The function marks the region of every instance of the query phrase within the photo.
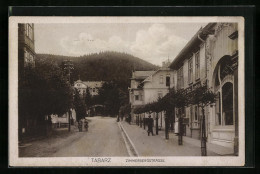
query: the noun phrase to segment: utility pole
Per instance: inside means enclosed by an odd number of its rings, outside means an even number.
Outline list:
[[[165,126],[165,138],[168,139],[169,139],[169,122],[170,116],[169,107],[167,111],[166,111]],[[168,87],[169,95],[170,95],[170,75],[169,73],[166,77],[166,86]],[[171,100],[171,95],[169,98],[169,100]]]
[[[203,106],[202,109],[202,114],[203,112],[202,117],[202,128],[201,143],[201,155],[203,156],[207,156],[207,152],[206,141],[206,134],[205,119],[205,111]]]
[[[74,68],[72,62],[69,60],[65,60],[64,63],[64,69],[66,72],[67,74],[68,72],[68,79],[70,86],[71,84],[71,76],[70,78],[71,74],[71,70],[75,69]],[[70,133],[71,127],[71,110],[69,109],[68,113],[69,115],[69,119],[68,117],[69,125],[68,130]]]
[[[183,139],[182,141],[183,137],[182,138],[183,130],[183,118],[182,114],[183,114],[182,112],[179,116],[179,123],[178,130],[179,128],[178,141],[178,145],[182,145],[183,143]]]

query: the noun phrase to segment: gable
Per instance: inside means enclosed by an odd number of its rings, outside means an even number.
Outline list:
[[[75,82],[74,87],[77,88],[87,88],[87,87],[84,83],[80,82]]]

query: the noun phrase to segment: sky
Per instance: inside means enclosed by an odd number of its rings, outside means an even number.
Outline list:
[[[205,26],[207,23],[84,23],[75,23],[51,24],[35,23],[35,49],[36,53],[54,54],[58,55],[77,56],[85,55],[102,51],[115,51],[128,53],[156,65],[161,65],[163,61],[168,60],[168,56],[171,62],[185,45],[200,28]]]

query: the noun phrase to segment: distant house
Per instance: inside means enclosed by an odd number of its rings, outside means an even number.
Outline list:
[[[132,73],[132,77],[130,78],[131,82],[129,90],[129,101],[131,105],[131,120],[133,121],[135,120],[135,116],[133,112],[134,108],[138,107],[139,106],[144,104],[144,93],[142,87],[140,85],[141,82],[155,72],[156,71],[135,71],[133,72]]]
[[[169,60],[162,63],[162,67],[155,71],[134,71],[131,80],[131,88],[129,88],[130,100],[132,111],[131,116],[132,114],[132,122],[135,122],[136,116],[133,112],[134,108],[139,107],[137,106],[143,105],[157,101],[159,97],[160,98],[164,97],[174,85],[173,71],[169,68],[167,67],[169,66],[171,62]],[[166,113],[163,112],[159,113],[159,126],[162,130],[165,126],[165,114]],[[140,115],[141,119],[149,117],[148,116],[148,115],[144,113]],[[152,117],[155,119],[156,115],[155,113],[152,113]]]
[[[74,82],[74,88],[78,90],[81,97],[85,98],[85,96],[88,89],[90,94],[93,98],[93,96],[97,96],[99,94],[99,90],[102,86],[104,82],[102,81],[84,81],[78,80]],[[93,105],[95,106],[91,106],[86,112],[87,112],[87,115],[92,116],[97,115],[101,115],[103,114],[103,110],[104,106],[102,105]]]
[[[163,66],[163,67],[159,69],[152,74],[143,81],[141,83],[144,95],[144,100],[143,104],[146,104],[154,102],[158,100],[158,98],[162,98],[170,91],[168,90],[174,86],[174,77],[173,70],[172,70],[166,66],[168,66],[170,62],[166,63],[164,61]],[[162,112],[160,113],[159,114],[159,127],[163,129],[165,126],[165,114],[166,113]],[[152,116],[155,120],[156,114],[156,113],[152,113]],[[144,117],[148,117],[148,115],[144,113]]]
[[[99,90],[102,86],[104,82],[102,81],[84,81],[78,80],[74,82],[74,88],[78,90],[81,96],[84,96],[86,94],[86,90],[88,89],[90,93],[91,97],[92,96],[98,95]]]

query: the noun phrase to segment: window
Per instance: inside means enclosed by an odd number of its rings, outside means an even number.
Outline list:
[[[188,63],[188,82],[191,83],[192,83],[193,79],[193,59],[191,58]]]
[[[33,63],[34,59],[33,55],[31,53],[30,55],[30,62]]]
[[[167,75],[166,78],[166,86],[169,87],[170,85],[170,75]]]
[[[94,93],[96,91],[94,87],[93,90]]]
[[[190,106],[190,118],[192,121],[193,112],[193,108],[194,107]]]
[[[163,84],[163,75],[160,75],[160,84]]]
[[[28,36],[32,41],[33,39],[33,31],[32,24],[26,24],[25,27],[26,36]]]
[[[233,125],[233,84],[229,82],[228,82],[224,84],[222,88],[222,107],[223,111],[222,113],[223,117],[224,125]]]
[[[28,62],[29,55],[27,54],[29,54],[25,49],[24,54],[24,61],[27,62]]]
[[[227,126],[234,125],[234,119],[233,96],[233,83],[231,82],[227,82],[223,84],[221,82],[217,81],[215,83],[215,87],[218,87],[216,103],[215,106],[215,125],[218,126]],[[216,68],[218,68],[218,72],[216,74],[216,79],[220,79],[221,81],[220,66]],[[223,75],[223,79],[227,76]]]
[[[218,91],[216,99],[215,112],[216,116],[215,114],[216,117],[215,118],[215,125],[221,125],[221,107],[220,98],[220,94]]]
[[[194,119],[194,121],[197,121],[198,120],[199,112],[198,106],[195,106]]]
[[[200,78],[200,60],[199,53],[198,51],[195,55],[195,76],[196,80]]]
[[[183,77],[183,67],[181,67],[177,72],[177,89],[183,88],[184,84]]]
[[[135,100],[138,101],[139,99],[139,95],[135,95]]]

